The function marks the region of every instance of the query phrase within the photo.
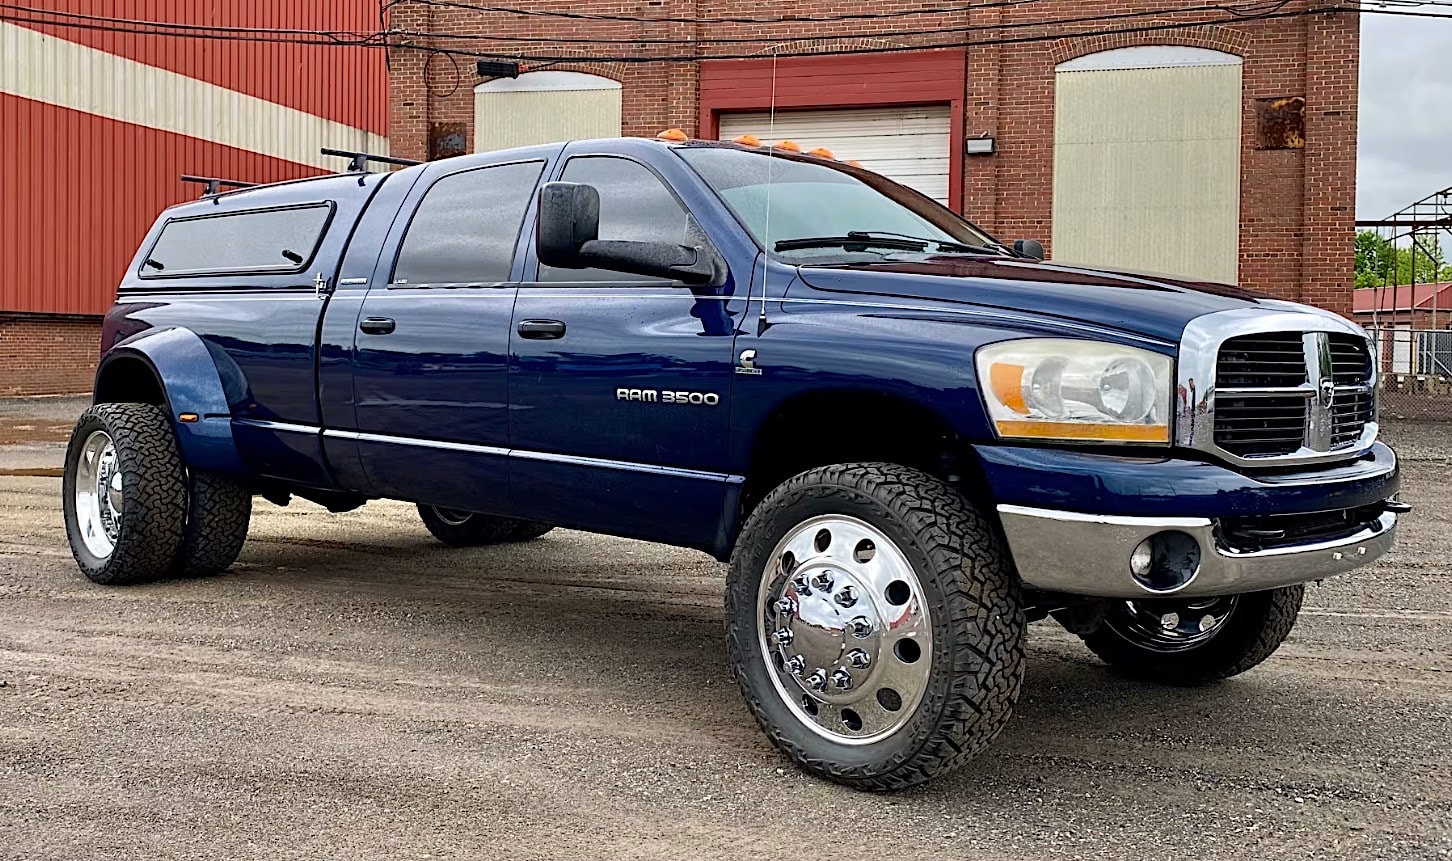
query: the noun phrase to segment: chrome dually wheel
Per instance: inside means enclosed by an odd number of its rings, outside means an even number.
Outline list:
[[[774,746],[812,774],[862,789],[891,790],[919,784],[968,761],[990,743],[1010,718],[1022,678],[1024,618],[1020,588],[993,522],[954,488],[927,472],[888,462],[826,465],[794,476],[764,495],[745,522],[733,553],[726,591],[726,624],[732,668],[750,710]]]
[[[82,446],[76,468],[77,472],[74,500],[81,537],[87,548],[96,557],[101,559],[110,558],[120,534],[124,487],[114,443],[107,431],[97,430],[88,436]]]
[[[112,403],[92,406],[80,418],[68,445],[62,492],[66,530],[72,553],[83,574],[96,582],[110,585],[136,583],[175,574],[188,520],[188,482],[170,420],[160,405]]]
[[[772,552],[758,594],[760,647],[777,691],[798,719],[813,731],[840,742],[862,745],[885,738],[901,728],[917,708],[928,683],[932,651],[932,629],[921,583],[899,547],[880,530],[861,520],[843,515],[826,515],[806,520],[786,535]]]

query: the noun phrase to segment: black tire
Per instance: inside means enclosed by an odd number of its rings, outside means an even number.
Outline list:
[[[186,478],[174,433],[166,412],[156,405],[114,403],[91,406],[79,419],[68,446],[63,477],[63,502],[65,526],[72,553],[83,574],[93,581],[106,585],[137,584],[170,575],[183,542],[187,505]],[[121,504],[115,521],[119,528],[111,551],[103,556],[87,546],[78,514],[77,491],[80,459],[88,441],[97,431],[109,435],[115,454],[115,471],[120,473]]]
[[[1127,622],[1132,617],[1125,601],[1109,602],[1103,621],[1090,631],[1081,635],[1087,647],[1118,672],[1137,679],[1175,686],[1196,686],[1216,682],[1250,670],[1270,657],[1286,639],[1294,625],[1303,600],[1305,586],[1298,585],[1274,590],[1237,595],[1229,613],[1205,642],[1177,651],[1167,651],[1150,643]]]
[[[188,514],[182,549],[176,562],[175,575],[183,577],[206,577],[220,574],[232,565],[240,554],[248,533],[252,508],[252,494],[246,486],[227,476],[204,472],[193,472],[190,477]]]
[[[525,527],[543,526],[530,521],[455,510],[418,503],[417,508],[425,527],[440,541],[451,546],[479,546],[513,542],[528,539],[515,536],[528,533]],[[528,537],[538,537],[539,533]]]
[[[970,760],[988,746],[1010,720],[1023,678],[1025,618],[1020,590],[996,526],[960,494],[928,473],[884,462],[825,466],[793,477],[769,493],[749,516],[733,553],[726,593],[726,625],[732,669],[751,712],[772,743],[796,764],[813,774],[857,788],[878,791],[896,790],[922,783]],[[793,529],[821,516],[844,516],[867,524],[894,542],[921,585],[931,628],[931,659],[920,703],[890,735],[866,743],[846,744],[810,730],[774,686],[774,671],[762,649],[758,592],[772,553]]]

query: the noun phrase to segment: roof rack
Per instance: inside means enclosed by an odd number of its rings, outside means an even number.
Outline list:
[[[420,161],[366,153],[333,149],[329,148],[321,148],[321,154],[325,156],[334,156],[351,159],[346,172],[367,172],[367,163],[372,162],[402,166],[414,166],[424,163]]]
[[[256,187],[258,183],[231,180],[219,178],[195,176],[191,175],[181,175],[181,182],[204,184],[206,188],[201,196],[206,197],[218,194],[222,188],[243,188]]]

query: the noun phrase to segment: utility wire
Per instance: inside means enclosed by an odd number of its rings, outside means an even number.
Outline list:
[[[875,32],[813,34],[795,36],[783,35],[740,37],[664,38],[614,38],[504,35],[418,31],[396,29],[389,32],[393,35],[468,42],[515,42],[519,43],[624,45],[629,44],[670,45],[741,44],[776,44],[805,41],[821,42],[843,41],[867,38],[897,38],[934,35],[1027,29],[1089,23],[1103,23],[1174,14],[1190,14],[1204,12],[1223,12],[1234,16],[1231,21],[1238,22],[1248,17],[1278,11],[1288,5],[1291,0],[1271,0],[1267,2],[1243,4],[1239,7],[1218,3],[1195,6],[1008,23],[971,25]],[[1249,10],[1250,6],[1266,8]]]
[[[774,17],[728,16],[706,17],[687,17],[675,16],[645,17],[638,15],[578,12],[553,9],[531,9],[464,2],[460,0],[389,0],[383,4],[384,11],[400,5],[410,4],[530,17],[562,18],[575,20],[614,21],[633,23],[727,24],[778,24],[866,20],[881,20],[926,15],[957,14],[976,10],[1014,7],[1034,4],[1044,0],[989,0],[985,2],[902,10],[888,13],[878,12],[843,13],[816,15],[789,15]]]
[[[603,55],[528,53],[496,50],[488,52],[396,41],[388,31],[370,34],[259,28],[222,28],[86,16],[40,10],[46,15],[69,17],[73,20],[50,20],[3,10],[29,10],[16,4],[0,3],[0,21],[35,26],[227,41],[419,50],[453,57],[500,58],[533,63],[689,63],[708,60],[762,59],[762,53],[720,53]],[[1452,13],[1413,12],[1409,10],[1375,9],[1349,5],[1332,5],[1300,10],[1237,14],[1232,11],[1225,17],[1183,21],[1148,23],[1130,27],[1088,29],[1027,35],[943,41],[914,44],[777,52],[782,57],[882,54],[936,49],[1036,43],[1095,36],[1175,31],[1218,25],[1352,13],[1411,16],[1426,19],[1452,18]],[[892,32],[854,34],[851,38],[884,39],[897,35]],[[1078,19],[1082,24],[1113,20],[1106,16]],[[1040,28],[1058,26],[1058,21],[1034,22]],[[1184,8],[1159,10],[1158,14],[1172,14]],[[457,38],[450,33],[439,38]],[[780,38],[762,41],[780,42]]]

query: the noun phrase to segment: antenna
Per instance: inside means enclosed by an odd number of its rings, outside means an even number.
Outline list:
[[[766,310],[767,296],[767,284],[770,268],[770,258],[772,247],[770,228],[771,212],[771,200],[773,165],[771,150],[775,148],[776,140],[774,131],[776,107],[777,65],[777,53],[772,53],[772,81],[769,120],[768,138],[771,142],[768,149],[766,162],[767,178],[765,197],[765,210],[764,240],[766,248],[763,270],[763,284],[758,321],[757,336],[763,334],[769,326]]]

